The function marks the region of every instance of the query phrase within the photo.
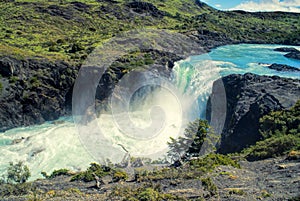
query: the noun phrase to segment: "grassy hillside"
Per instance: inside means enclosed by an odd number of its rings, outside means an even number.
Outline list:
[[[137,5],[128,0],[82,0],[78,1],[64,0],[53,0],[49,1],[35,0],[9,0],[0,2],[0,55],[12,55],[19,58],[28,57],[45,57],[51,59],[79,62],[86,58],[87,54],[96,46],[108,39],[121,32],[142,27],[174,30],[177,32],[181,32],[198,37],[204,35],[220,40],[229,40],[235,42],[245,42],[299,44],[300,24],[300,14],[274,13],[264,13],[224,12],[218,11],[200,2],[192,0],[146,0],[151,4],[141,3],[139,0]]]

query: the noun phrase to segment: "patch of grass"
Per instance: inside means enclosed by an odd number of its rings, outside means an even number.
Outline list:
[[[214,184],[213,180],[209,177],[205,178],[202,178],[201,180],[202,184],[204,187],[210,194],[212,196],[216,195],[218,190],[217,186]]]
[[[9,78],[9,82],[11,83],[15,83],[20,79],[16,76],[12,76]]]
[[[184,198],[170,194],[164,193],[162,191],[160,185],[147,184],[143,184],[143,185],[139,187],[127,186],[115,186],[109,196],[112,200],[120,200],[141,201],[149,201],[168,200],[186,200]]]
[[[231,195],[238,195],[242,196],[246,194],[246,193],[243,189],[235,188],[230,188],[229,190],[228,188],[228,193]]]
[[[265,198],[271,197],[271,193],[267,192],[266,190],[262,190],[261,193],[262,197]]]
[[[143,168],[136,169],[135,177],[137,182],[148,181],[157,181],[165,179],[195,179],[199,178],[204,174],[213,171],[217,167],[223,165],[229,165],[240,169],[240,165],[229,157],[224,155],[217,154],[211,153],[204,157],[191,160],[182,166],[178,167],[179,168],[169,167],[163,168],[151,171],[144,170]]]

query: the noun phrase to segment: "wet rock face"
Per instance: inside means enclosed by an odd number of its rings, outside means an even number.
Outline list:
[[[220,84],[224,85],[226,96],[227,108],[225,124],[222,132],[221,141],[218,151],[221,153],[230,153],[240,151],[244,148],[254,144],[261,138],[259,131],[259,118],[268,113],[274,111],[289,108],[295,104],[298,99],[300,99],[300,80],[284,78],[281,78],[277,76],[260,76],[248,73],[244,75],[235,74],[227,76],[215,81],[213,88],[213,94]],[[208,103],[207,113],[209,117],[210,110],[209,106],[211,104]]]
[[[300,51],[295,48],[283,47],[279,48],[274,49],[274,51],[285,52],[286,52],[288,53],[284,55],[285,57],[293,59],[300,60]]]
[[[269,66],[268,67],[268,68],[278,71],[285,71],[296,72],[300,72],[300,68],[299,70],[298,68],[287,65],[281,64],[277,64],[275,63]]]
[[[283,52],[300,52],[295,48],[285,47],[281,47],[279,48],[275,48],[274,51]]]
[[[296,52],[291,52],[285,55],[284,56],[288,58],[299,60],[300,60],[300,51]]]
[[[50,62],[46,60],[36,60],[32,59],[22,60],[18,60],[8,57],[4,57],[0,59],[2,69],[7,69],[3,74],[3,70],[0,73],[3,77],[1,81],[7,83],[4,90],[5,90],[0,97],[0,131],[4,131],[16,127],[42,123],[45,121],[56,119],[70,111],[71,105],[72,88],[78,69],[63,62]]]

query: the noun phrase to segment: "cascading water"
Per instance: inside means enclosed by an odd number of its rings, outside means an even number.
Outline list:
[[[159,84],[152,82],[152,87],[146,86],[137,91],[130,101],[129,108],[130,114],[123,116],[122,112],[115,112],[115,116],[107,114],[101,114],[97,120],[97,124],[99,124],[107,141],[117,150],[121,153],[125,153],[118,144],[122,145],[133,155],[145,155],[153,153],[153,150],[163,150],[157,154],[156,157],[165,153],[168,141],[170,136],[176,137],[182,131],[184,126],[178,128],[177,125],[182,125],[182,121],[189,121],[199,117],[205,117],[206,102],[211,91],[212,83],[222,75],[223,76],[234,73],[243,73],[250,72],[262,75],[275,75],[295,78],[299,78],[299,73],[295,72],[279,72],[267,68],[261,63],[278,63],[291,65],[299,68],[299,61],[294,60],[283,57],[282,53],[273,51],[274,48],[282,46],[268,45],[233,45],[222,47],[215,49],[208,55],[193,56],[183,61],[177,62],[173,70],[171,81],[177,89],[178,94],[171,93],[168,85]],[[24,161],[29,167],[32,173],[32,179],[41,177],[40,172],[45,171],[49,173],[56,169],[63,168],[67,168],[75,170],[85,169],[89,164],[97,159],[93,158],[81,144],[76,127],[71,118],[61,118],[64,122],[60,124],[56,124],[49,122],[40,125],[23,128],[12,129],[0,134],[0,172],[3,173],[9,162]],[[163,125],[165,129],[161,131],[157,130],[156,135],[150,135],[146,134],[141,136],[127,135],[121,132],[123,125],[128,123],[127,119],[129,116],[135,127],[146,128],[151,125],[151,108],[156,106],[162,107],[166,118]],[[107,149],[103,146],[98,148],[103,152],[104,156],[109,154]],[[124,156],[122,154],[115,157],[119,160]],[[160,109],[154,111],[154,117],[156,112],[161,113]],[[116,127],[115,123],[116,119],[120,121]],[[185,116],[178,115],[185,111]],[[124,105],[120,104],[120,108]]]

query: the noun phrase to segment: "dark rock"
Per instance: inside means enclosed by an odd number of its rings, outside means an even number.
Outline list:
[[[274,51],[283,52],[298,52],[300,51],[295,48],[283,47],[278,48],[274,49]]]
[[[284,56],[288,58],[300,60],[300,51],[296,52],[291,52],[285,55]]]
[[[6,57],[4,57],[0,59],[0,74],[5,77],[10,77],[10,76],[18,74],[19,70],[20,62],[12,58]]]
[[[73,12],[77,11],[73,8],[75,7],[74,5],[67,7],[69,8],[65,7],[56,5],[51,5],[47,7],[37,6],[35,8],[36,11],[42,13],[47,13],[51,15],[52,16],[58,16],[63,18],[67,20],[75,19],[76,17],[76,13]]]
[[[12,144],[12,145],[21,143],[25,138],[23,137],[16,139],[13,140],[11,144]]]
[[[114,3],[118,3],[118,1],[112,0],[97,0],[97,2],[101,2]]]
[[[84,3],[75,1],[76,2],[71,2],[71,3],[74,7],[76,9],[80,11],[86,11],[91,7],[89,5]]]
[[[298,69],[298,68],[287,65],[281,64],[275,64],[277,63],[273,64],[269,66],[268,67],[268,68],[278,71],[291,71],[295,72],[300,71],[300,69]]]
[[[281,78],[277,76],[262,76],[248,73],[244,75],[239,75],[235,74],[224,77],[214,82],[212,93],[218,95],[216,91],[218,90],[220,85],[224,85],[227,104],[222,105],[227,105],[225,122],[222,133],[221,140],[219,147],[218,152],[223,153],[231,153],[240,151],[244,148],[254,144],[262,137],[259,131],[259,118],[268,113],[274,111],[289,108],[295,104],[298,99],[300,99],[300,80],[295,79]],[[210,107],[211,103],[208,103],[207,111],[208,117],[211,111]]]
[[[151,68],[153,69],[151,70],[157,70],[157,71],[160,75],[161,76],[166,77],[170,76],[171,70],[174,66],[174,62],[184,58],[177,55],[167,52],[165,52],[154,50],[145,50],[144,52],[149,54],[155,63],[154,64]],[[124,68],[119,67],[111,69],[115,75],[115,79],[106,71],[102,77],[101,78],[98,86],[96,92],[96,99],[100,101],[102,101],[108,98],[111,94],[114,88],[118,81],[119,80],[125,75],[124,70],[123,72]],[[94,69],[90,71],[92,72],[85,72],[88,73],[86,77],[96,77],[92,74],[96,72],[95,71]],[[130,61],[122,60],[123,59],[119,59],[115,62],[119,62],[124,64],[129,63],[130,63]],[[165,67],[167,66],[168,68]]]
[[[128,7],[132,9],[132,11],[133,11],[140,14],[150,14],[152,16],[157,17],[161,17],[165,16],[166,13],[162,11],[161,11],[155,6],[151,3],[139,1],[137,2],[131,2],[127,4]]]
[[[16,127],[42,123],[46,121],[54,120],[71,112],[70,109],[71,100],[72,96],[70,95],[79,68],[70,66],[64,62],[56,62],[54,63],[47,60],[36,59],[18,60],[14,59],[4,60],[7,58],[0,58],[1,61],[5,60],[8,65],[5,65],[11,68],[17,66],[17,72],[15,81],[10,83],[6,87],[5,95],[0,97],[0,132]]]

